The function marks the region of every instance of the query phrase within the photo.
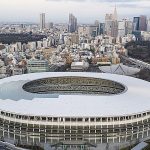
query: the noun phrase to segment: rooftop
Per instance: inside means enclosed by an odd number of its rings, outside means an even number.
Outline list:
[[[8,111],[8,112],[20,114],[44,116],[73,117],[90,117],[117,116],[128,115],[145,112],[146,111],[150,111],[150,83],[145,81],[130,77],[125,76],[108,74],[96,73],[67,72],[61,73],[63,72],[57,73],[49,73],[39,73],[16,76],[11,77],[0,80],[0,110]],[[58,77],[85,77],[98,79],[102,79],[112,81],[119,83],[125,86],[127,90],[119,94],[109,95],[77,94],[69,93],[71,94],[57,93],[38,93],[40,94],[28,92],[23,89],[23,85],[34,80],[49,78],[54,78]]]

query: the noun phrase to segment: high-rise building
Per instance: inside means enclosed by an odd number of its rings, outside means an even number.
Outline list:
[[[140,16],[139,27],[140,31],[146,31],[147,29],[147,17],[143,15]]]
[[[139,16],[141,17],[134,17],[133,22],[133,31],[146,31],[147,29],[147,17],[143,15]]]
[[[112,26],[113,16],[112,14],[106,14],[105,19],[105,26],[106,34],[110,36],[111,36],[111,30]]]
[[[128,34],[132,34],[133,24],[133,22],[129,20],[126,20],[126,36]]]
[[[147,31],[150,32],[150,17],[147,21]]]
[[[106,14],[105,19],[105,27],[106,33],[108,36],[117,37],[118,33],[118,21],[117,23],[118,18],[117,11],[116,6],[113,14]]]
[[[122,21],[118,21],[118,36],[121,37],[122,37],[128,34],[132,34],[132,29],[133,25],[132,21],[131,21],[127,19],[123,19]]]
[[[134,17],[133,22],[133,31],[139,31],[139,27],[140,17]]]
[[[113,22],[112,20],[111,33],[112,38],[113,37],[117,37],[118,35],[118,22],[119,21],[115,20]]]
[[[69,14],[69,21],[68,30],[71,34],[72,33],[77,31],[77,19],[73,14]]]
[[[104,34],[105,34],[105,23],[100,23],[99,26],[99,35]]]
[[[40,29],[44,29],[45,27],[45,13],[41,13],[40,16]]]
[[[126,20],[121,20],[123,21],[118,21],[118,36],[121,37],[125,36],[126,32]]]
[[[100,23],[98,20],[95,20],[95,21],[94,25],[98,27]]]
[[[94,25],[96,27],[96,31],[95,34],[96,32],[95,36],[100,35],[100,22],[97,20],[96,19]]]
[[[88,25],[86,26],[79,26],[78,31],[79,37],[83,36],[88,37],[94,37],[98,35],[97,30],[97,26],[93,25]]]

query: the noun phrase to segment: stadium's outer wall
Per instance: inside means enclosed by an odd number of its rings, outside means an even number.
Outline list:
[[[33,116],[27,116],[23,115],[15,114],[8,112],[0,111],[0,134],[1,138],[12,139],[17,142],[32,145],[30,144],[35,144],[44,143],[55,144],[62,141],[87,141],[93,144],[110,143],[122,143],[134,141],[139,141],[150,136],[150,112],[146,112],[139,114],[135,114],[130,116],[106,117],[94,117],[90,118],[86,117],[74,118],[75,117],[70,118],[66,117],[55,117]]]

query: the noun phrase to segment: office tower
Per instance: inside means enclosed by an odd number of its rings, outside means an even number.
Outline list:
[[[114,14],[106,14],[105,19],[105,27],[106,33],[108,36],[117,37],[118,33],[118,26],[117,17],[118,19],[117,10],[115,6]]]
[[[140,17],[134,17],[133,22],[133,31],[139,31],[139,27]]]
[[[118,22],[119,21],[115,20],[113,22],[112,20],[111,33],[112,38],[113,37],[117,37],[118,35]]]
[[[123,21],[118,21],[118,36],[121,37],[125,36],[126,32],[126,20],[121,20]]]
[[[150,19],[148,19],[147,22],[147,31],[150,32]]]
[[[146,31],[147,29],[147,17],[143,15],[139,16],[141,17],[134,17],[133,22],[133,31]]]
[[[98,27],[100,23],[98,20],[95,20],[95,21],[94,25]]]
[[[99,35],[100,35],[100,22],[97,20],[96,19],[94,25],[96,28],[96,36]]]
[[[128,34],[132,34],[133,24],[133,22],[129,20],[126,20],[126,36]]]
[[[113,16],[112,14],[106,14],[105,19],[105,24],[106,34],[110,36],[111,36],[111,30],[112,26]]]
[[[72,33],[77,31],[77,19],[73,14],[69,14],[69,23],[68,30],[71,34]]]
[[[147,17],[143,15],[140,16],[139,27],[140,31],[146,31],[147,29]]]
[[[132,21],[125,19],[121,20],[123,21],[118,21],[118,36],[121,37],[122,37],[128,34],[132,34],[132,29],[133,25]]]
[[[97,36],[98,32],[97,34],[97,26],[93,25],[95,26],[91,25],[86,25],[88,26],[79,26],[78,31],[79,36],[92,37],[93,37]]]
[[[41,30],[45,28],[45,13],[41,13],[43,14],[40,14],[40,28]]]
[[[104,34],[105,34],[105,23],[100,23],[99,26],[99,35]]]

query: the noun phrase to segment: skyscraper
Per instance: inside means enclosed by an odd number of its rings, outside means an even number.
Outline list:
[[[45,13],[41,13],[40,16],[40,28],[41,30],[45,28]]]
[[[132,32],[133,22],[127,19],[123,19],[122,21],[118,21],[118,36],[121,37],[122,37],[128,34],[132,34]]]
[[[105,34],[105,23],[100,23],[99,26],[99,35],[104,34]]]
[[[150,19],[148,19],[147,24],[147,31],[150,32]]]
[[[113,16],[112,14],[106,14],[105,19],[105,26],[106,34],[110,36],[111,36],[111,30],[112,26]]]
[[[117,20],[113,20],[112,22],[111,31],[111,36],[116,38],[118,35],[118,21]]]
[[[118,36],[121,37],[125,36],[126,32],[126,20],[121,20],[123,21],[119,21],[118,24]]]
[[[113,37],[117,37],[118,33],[118,20],[117,22],[118,19],[117,10],[115,6],[114,13],[112,14],[106,14],[105,19],[105,24],[106,34]]]
[[[73,14],[69,14],[69,21],[68,30],[70,33],[74,33],[73,32],[77,31],[77,19]]]
[[[140,31],[146,31],[147,29],[147,17],[143,15],[141,15],[140,18],[139,27]]]
[[[143,15],[139,16],[141,17],[134,17],[133,22],[133,31],[146,31],[147,29],[147,17]]]
[[[134,17],[133,22],[133,31],[139,31],[139,27],[140,17]]]
[[[126,20],[126,36],[128,34],[132,34],[133,24],[133,22],[129,20]]]

